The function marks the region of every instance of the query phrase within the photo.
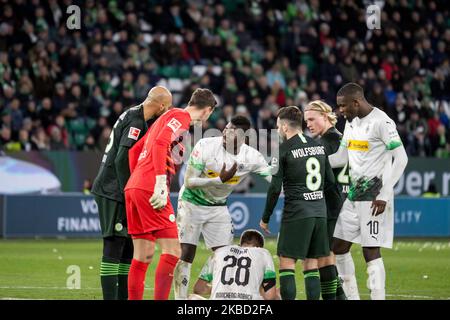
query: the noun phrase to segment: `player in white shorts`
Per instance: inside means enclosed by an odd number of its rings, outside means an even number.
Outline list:
[[[343,287],[348,299],[359,299],[359,294],[356,282],[354,263],[350,252],[351,243],[360,243],[363,249],[363,253],[367,266],[368,278],[367,285],[371,292],[371,299],[376,300],[385,299],[385,271],[383,261],[381,257],[380,247],[392,248],[393,241],[394,217],[393,202],[394,194],[393,190],[394,186],[401,176],[407,164],[407,156],[397,131],[395,123],[381,110],[372,106],[366,101],[362,87],[354,83],[348,83],[337,92],[337,105],[347,120],[341,145],[337,152],[328,158],[332,167],[342,167],[349,161],[351,186],[338,218],[334,234],[332,249],[336,256],[336,262],[339,274],[343,281]]]
[[[240,241],[240,246],[234,245],[225,246],[217,249],[204,266],[194,287],[194,296],[199,296],[210,295],[210,299],[217,300],[272,300],[278,298],[276,290],[276,276],[273,259],[269,251],[264,248],[264,238],[261,233],[252,229],[243,232]]]
[[[174,287],[175,299],[187,299],[190,273],[200,235],[202,233],[207,247],[213,250],[232,243],[234,233],[232,220],[226,205],[227,198],[243,178],[252,172],[260,175],[270,181],[271,177],[270,167],[267,163],[262,154],[255,149],[245,144],[245,132],[250,129],[251,123],[245,116],[234,116],[225,128],[222,137],[205,138],[198,141],[191,153],[185,175],[184,184],[179,193],[177,221],[182,253],[174,274]]]

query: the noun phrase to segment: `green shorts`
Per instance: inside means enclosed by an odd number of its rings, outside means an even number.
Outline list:
[[[97,204],[101,229],[103,237],[118,236],[125,237],[129,237],[127,229],[126,212],[124,204],[113,200],[108,199],[103,197],[95,196],[95,200]]]
[[[332,241],[335,228],[337,222],[337,218],[327,218],[327,225],[328,235],[330,250],[332,247]]]
[[[325,257],[329,255],[330,251],[328,240],[327,223],[327,218],[322,218],[313,217],[281,223],[277,248],[277,255],[280,256],[296,259],[314,258]]]

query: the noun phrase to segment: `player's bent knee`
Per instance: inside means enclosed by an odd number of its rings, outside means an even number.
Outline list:
[[[122,252],[126,242],[126,238],[124,237],[119,237],[113,236],[115,237],[107,237],[103,239],[103,256],[110,258],[117,259],[115,260],[120,260],[122,255]]]
[[[133,254],[134,250],[133,243],[131,238],[127,238],[123,249],[121,257],[121,261],[131,261],[132,257],[133,259]]]
[[[180,258],[182,253],[180,244],[178,240],[176,239],[159,239],[159,244],[161,247],[162,254],[169,254],[178,258]]]
[[[381,257],[381,252],[379,247],[363,247],[363,254],[366,262],[369,262],[373,260],[377,259]]]
[[[154,253],[154,251],[150,252],[136,252],[135,250],[133,257],[133,259],[137,260],[144,263],[151,263]]]
[[[332,247],[332,252],[337,255],[340,255],[348,253],[350,250],[352,243],[350,242],[335,238],[333,238]]]
[[[181,246],[181,254],[180,259],[186,262],[191,263],[192,263],[195,257],[196,251],[196,246],[192,244],[188,244],[182,243]]]
[[[294,259],[280,256],[279,258],[280,260],[280,269],[295,269],[295,266],[296,260]]]
[[[309,259],[309,258],[302,261],[303,269],[304,271],[316,269],[318,268],[318,260],[316,259]]]
[[[330,254],[330,255],[326,257],[322,257],[318,258],[318,267],[321,268],[331,265],[334,265],[335,263],[335,257],[333,253]]]
[[[146,263],[151,263],[151,261],[153,257],[155,249],[155,242],[144,239],[133,239],[134,250],[133,255],[133,259]]]

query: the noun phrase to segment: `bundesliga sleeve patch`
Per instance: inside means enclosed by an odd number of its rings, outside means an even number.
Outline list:
[[[128,138],[130,138],[137,141],[141,131],[140,129],[134,127],[130,127],[129,134],[128,133]]]
[[[174,131],[172,132],[176,132],[182,125],[177,119],[173,118],[174,119],[171,119],[169,123],[166,125],[169,127]]]

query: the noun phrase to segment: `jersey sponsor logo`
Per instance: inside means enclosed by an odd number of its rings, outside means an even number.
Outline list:
[[[128,138],[132,139],[137,141],[139,137],[141,130],[137,128],[133,127],[130,127],[129,134],[128,133]]]
[[[240,180],[240,177],[238,176],[233,176],[232,178],[225,182],[225,184],[238,184]],[[212,170],[208,170],[207,172],[207,176],[210,178],[214,178],[219,177],[219,173]]]
[[[369,149],[369,142],[366,140],[349,140],[348,142],[347,149],[350,150],[367,152]]]
[[[169,127],[174,131],[172,132],[176,132],[182,125],[177,119],[173,118],[174,119],[171,119],[167,125]]]

